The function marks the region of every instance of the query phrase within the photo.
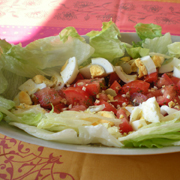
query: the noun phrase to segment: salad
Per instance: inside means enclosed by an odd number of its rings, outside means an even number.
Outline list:
[[[149,148],[154,147],[176,146],[180,145],[180,42],[172,42],[170,33],[162,34],[162,29],[159,25],[138,23],[135,28],[140,41],[128,43],[121,40],[121,34],[115,23],[111,21],[103,23],[102,31],[92,31],[87,33],[85,37],[78,34],[75,28],[69,27],[62,30],[59,35],[40,39],[33,42],[22,48],[21,44],[13,45],[4,40],[0,40],[0,121],[4,121],[10,125],[18,127],[31,135],[45,140],[56,141],[63,143],[80,144],[99,144],[114,147],[145,147]]]

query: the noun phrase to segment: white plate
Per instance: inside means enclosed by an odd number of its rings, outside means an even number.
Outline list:
[[[160,154],[167,153],[178,152],[180,151],[180,147],[175,147],[155,148],[122,148],[104,147],[100,147],[85,145],[75,145],[59,143],[57,142],[47,141],[40,139],[34,137],[15,127],[11,126],[4,122],[0,122],[0,133],[4,134],[5,135],[22,141],[41,146],[57,149],[63,150],[70,151],[85,153],[97,154],[116,155],[141,155]],[[136,34],[137,33],[121,33],[121,36],[122,34],[121,40],[125,42],[132,43],[132,41],[138,41],[139,39]],[[178,36],[172,36],[172,38],[173,42],[178,41],[180,41],[180,37]]]

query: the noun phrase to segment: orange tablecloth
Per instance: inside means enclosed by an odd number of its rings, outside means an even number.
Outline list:
[[[155,23],[162,26],[163,33],[169,31],[173,35],[180,35],[180,0],[112,0],[92,1],[73,0],[69,1],[65,0],[48,0],[44,1],[40,0],[0,0],[0,39],[4,38],[9,42],[16,44],[20,42],[24,45],[36,39],[58,34],[60,30],[67,26],[74,26],[80,34],[85,34],[91,30],[100,30],[103,21],[108,21],[112,18],[117,25],[121,32],[135,32],[134,25],[139,22],[146,23]],[[63,179],[72,180],[109,179],[134,179],[143,180],[147,179],[158,180],[162,179],[169,180],[176,180],[180,179],[179,171],[180,153],[176,153],[157,155],[138,156],[106,155],[87,154],[47,148],[31,144],[0,134],[0,179],[6,180],[35,179]]]

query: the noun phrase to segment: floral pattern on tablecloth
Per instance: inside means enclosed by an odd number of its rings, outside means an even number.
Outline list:
[[[74,176],[70,174],[61,170],[63,165],[62,159],[61,161],[62,156],[61,154],[57,155],[54,155],[53,151],[49,148],[49,152],[44,154],[44,147],[35,145],[31,146],[30,144],[5,136],[1,135],[0,138],[0,155],[1,153],[0,162],[0,179],[7,180],[20,180],[24,179],[39,180],[39,179],[44,180],[50,179],[55,180],[59,179],[70,180],[74,180]]]

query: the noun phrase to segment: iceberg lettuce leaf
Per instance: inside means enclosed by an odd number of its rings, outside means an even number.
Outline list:
[[[157,148],[161,147],[173,145],[174,142],[179,141],[180,141],[180,122],[178,119],[180,118],[175,118],[175,119],[165,122],[163,122],[153,123],[142,128],[130,134],[125,137],[120,137],[119,140],[121,142],[126,146],[124,147],[159,147]],[[178,116],[179,116],[177,112],[175,115]]]
[[[19,91],[18,87],[22,84],[28,79],[24,77],[11,72],[4,69],[3,69],[1,73],[3,73],[0,76],[0,81],[5,81],[3,82],[2,83],[1,89],[3,86],[2,92],[1,90],[1,95],[6,98],[12,100],[16,96]]]
[[[9,110],[13,108],[14,106],[15,108],[15,104],[14,101],[10,100],[7,99],[1,96],[0,97],[0,107],[2,107]]]
[[[149,52],[154,52],[158,53],[167,54],[168,52],[168,48],[167,46],[172,43],[171,37],[170,33],[166,33],[165,35],[160,37],[156,37],[152,39],[146,38],[142,44],[142,47],[145,48],[149,49],[151,51]]]
[[[102,116],[90,113],[81,112],[73,111],[64,111],[59,114],[55,113],[45,113],[44,116],[41,121],[38,125],[37,127],[41,129],[44,129],[52,131],[60,131],[64,129],[71,128],[77,131],[79,127],[86,125],[88,126],[94,123],[103,118],[103,119],[107,119],[116,123],[120,123],[120,120],[116,119],[102,117]]]
[[[79,65],[86,61],[94,52],[94,48],[87,43],[86,43],[84,38],[79,35],[74,28],[70,27],[62,31],[61,35],[53,36],[37,40],[30,43],[25,47],[22,47],[21,44],[16,45],[12,45],[8,43],[4,40],[0,40],[0,83],[1,81],[0,94],[6,91],[9,86],[15,87],[15,84],[19,84],[19,79],[23,79],[25,77],[31,78],[38,74],[49,76],[53,76],[55,73],[59,73],[62,67],[68,59],[75,56],[77,60]],[[8,71],[11,76],[13,80],[10,85],[9,79],[5,78],[8,76]],[[20,80],[21,84],[23,82]],[[5,76],[4,71],[6,74]]]
[[[60,35],[60,40],[64,43],[68,40],[69,36],[74,37],[78,39],[83,42],[85,42],[85,39],[77,33],[77,30],[73,27],[70,26],[65,28],[60,32],[59,37]]]
[[[38,127],[30,126],[25,124],[13,122],[10,123],[10,124],[19,128],[23,130],[31,135],[41,139],[52,141],[61,142],[61,143],[80,144],[85,144],[96,143],[101,144],[106,146],[117,147],[122,147],[123,145],[122,143],[117,140],[114,136],[109,133],[106,127],[101,124],[94,126],[80,126],[78,129],[79,134],[73,129],[65,129],[59,132],[52,132],[47,130],[36,128]]]
[[[131,56],[133,59],[145,56],[149,54],[149,49],[145,48],[137,47],[130,47],[132,48],[126,47],[126,50],[129,56]]]
[[[0,70],[0,85],[1,83],[0,88],[0,94],[4,92],[7,88],[8,87],[8,83],[5,77],[4,76],[4,75],[1,69]]]
[[[162,35],[161,30],[162,32],[162,27],[158,25],[152,23],[148,24],[138,23],[135,25],[136,32],[142,41],[143,40],[147,38],[152,39],[156,37],[161,37]]]
[[[13,46],[4,39],[0,39],[0,52],[1,52],[5,53],[9,51],[9,49]]]
[[[93,54],[94,50],[90,45],[83,41],[78,38],[74,37],[68,36],[66,41],[64,42],[60,40],[60,36],[58,35],[56,36],[47,37],[45,38],[36,40],[30,43],[25,47],[22,47],[17,45],[12,47],[6,55],[14,58],[22,63],[27,64],[35,68],[43,70],[43,69],[47,68],[51,68],[57,66],[63,66],[66,61],[70,58],[75,56],[78,60],[78,64],[80,64],[85,61]]]
[[[171,54],[171,56],[179,58],[180,56],[180,42],[175,42],[173,43],[168,45],[168,52],[170,56]]]
[[[94,47],[95,51],[92,57],[102,57],[111,61],[116,58],[124,56],[125,50],[123,43],[120,40],[121,34],[120,36],[120,32],[116,25],[111,21],[108,22],[104,22],[103,25],[102,30],[100,31],[92,31],[86,34],[88,37],[89,35],[89,42],[92,47]]]

